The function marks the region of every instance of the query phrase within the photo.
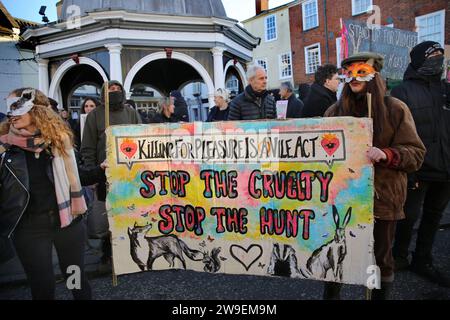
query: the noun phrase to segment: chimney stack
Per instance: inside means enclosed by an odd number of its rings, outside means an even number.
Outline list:
[[[57,16],[57,20],[60,21],[62,16],[62,11],[63,1],[65,0],[61,0],[57,2],[56,5]]]
[[[269,9],[269,0],[255,0],[256,11],[256,15],[259,15],[261,12],[266,11]]]

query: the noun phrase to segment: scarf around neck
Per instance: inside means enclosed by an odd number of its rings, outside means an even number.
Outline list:
[[[62,228],[69,226],[75,217],[83,214],[88,210],[83,196],[79,177],[77,164],[74,151],[71,143],[69,137],[64,137],[64,146],[66,155],[64,155],[55,148],[51,148],[53,157],[52,162],[52,167],[54,182],[55,192],[59,210],[59,215]],[[9,133],[0,137],[0,147],[7,149],[11,146],[16,146],[24,150],[39,153],[51,145],[45,142],[41,136],[40,132],[32,133],[23,129],[18,130],[11,126]]]
[[[24,129],[16,129],[12,126],[11,126],[8,134],[0,136],[0,143],[4,145],[5,149],[10,146],[16,146],[20,148],[31,152],[40,153],[46,148],[46,144],[39,131],[32,133]]]

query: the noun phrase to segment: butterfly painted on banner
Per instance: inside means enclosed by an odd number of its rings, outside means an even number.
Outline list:
[[[364,229],[367,227],[360,224],[358,224],[358,228],[360,229]]]
[[[209,235],[208,234],[207,240],[211,242],[212,242],[216,239],[213,238]]]
[[[205,241],[201,241],[203,242],[200,242],[199,246],[204,247],[206,246],[206,242]]]
[[[130,211],[134,211],[136,207],[135,204],[130,205],[132,206],[127,206],[127,207]]]
[[[265,264],[262,264],[260,261],[258,264],[258,268],[259,267],[263,269],[265,266]]]
[[[141,216],[146,218],[147,216],[148,218],[149,212],[145,212],[147,213],[141,214]]]
[[[156,218],[152,217],[151,220],[153,222],[157,222],[158,220]]]

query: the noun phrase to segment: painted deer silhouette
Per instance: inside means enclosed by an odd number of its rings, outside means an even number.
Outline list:
[[[343,267],[342,265],[347,253],[345,229],[351,218],[352,207],[348,209],[344,218],[342,226],[340,226],[340,217],[337,208],[333,205],[332,211],[336,229],[335,230],[335,235],[333,239],[314,251],[308,260],[306,265],[307,269],[311,275],[317,278],[325,279],[330,268],[336,281],[342,281],[343,271]]]

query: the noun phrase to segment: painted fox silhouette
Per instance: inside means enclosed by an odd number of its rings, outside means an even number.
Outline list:
[[[135,221],[133,228],[128,227],[127,231],[130,241],[130,254],[133,260],[143,272],[146,268],[146,264],[141,260],[139,256],[142,255],[140,248],[141,248],[141,241],[144,241],[143,237],[147,231],[151,229],[152,225],[148,223],[143,226],[138,226]]]
[[[186,269],[186,262],[184,258],[184,254],[190,259],[194,261],[200,261],[204,263],[204,270],[208,272],[217,272],[220,268],[221,264],[219,258],[220,248],[216,248],[212,249],[211,254],[193,249],[189,248],[185,242],[180,239],[175,235],[166,235],[154,237],[149,237],[145,234],[152,228],[152,224],[148,222],[145,226],[140,226],[135,223],[133,227],[128,229],[128,233],[130,240],[130,252],[132,259],[142,271],[147,270],[152,270],[154,261],[161,256],[168,262],[170,267],[175,267],[175,258],[178,258],[181,262],[184,269]],[[148,254],[146,264],[142,261],[144,260],[141,248],[141,242],[146,241],[148,245]]]
[[[342,226],[340,226],[340,219],[338,211],[334,204],[332,208],[334,223],[335,221],[335,234],[334,238],[314,251],[308,260],[306,266],[309,273],[316,278],[325,279],[329,270],[331,269],[335,280],[338,281],[342,281],[343,271],[343,267],[342,265],[347,253],[345,230],[346,227],[350,221],[352,212],[352,206],[348,209],[344,218]]]

